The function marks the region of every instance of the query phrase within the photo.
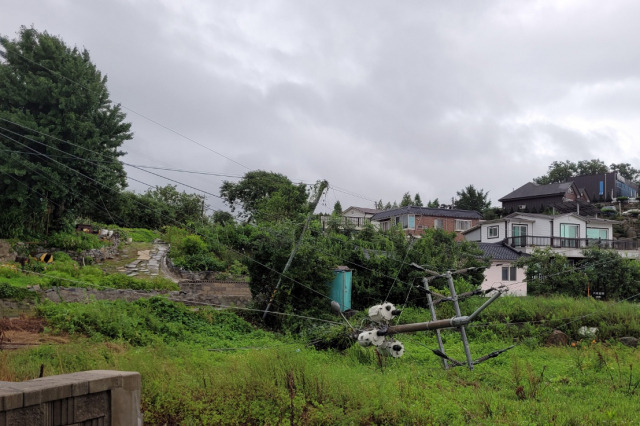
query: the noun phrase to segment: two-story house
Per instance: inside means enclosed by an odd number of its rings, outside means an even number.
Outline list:
[[[599,174],[578,176],[570,178],[576,185],[584,190],[592,201],[612,201],[619,197],[625,197],[634,198],[638,196],[638,185],[631,181],[626,179],[617,172],[610,172]]]
[[[381,211],[376,209],[352,206],[343,211],[342,215],[338,218],[327,215],[320,217],[324,227],[331,221],[338,221],[338,226],[352,228],[357,230],[361,230],[366,225],[371,223],[372,216]],[[377,226],[377,223],[373,223],[374,226]]]
[[[461,232],[470,229],[478,224],[482,218],[481,214],[475,211],[465,210],[432,208],[412,206],[407,206],[383,211],[375,214],[371,218],[372,223],[378,223],[381,230],[387,230],[396,225],[401,225],[407,235],[420,236],[427,228],[441,229],[459,234],[458,240],[463,240]]]
[[[531,182],[529,182],[524,185],[516,189],[498,200],[502,203],[502,208],[507,212],[541,212],[552,209],[554,205],[570,202],[589,202],[589,198],[587,192],[578,187],[574,182],[555,183],[546,185],[541,185]]]
[[[561,253],[570,258],[578,258],[583,257],[582,250],[594,246],[618,250],[622,256],[637,258],[639,253],[636,241],[628,239],[613,240],[613,225],[620,223],[617,221],[594,217],[584,217],[574,213],[563,214],[554,216],[541,214],[523,213],[513,213],[503,218],[486,221],[464,233],[465,240],[486,243],[493,243],[502,242],[525,253],[530,253],[537,247],[549,247],[553,250]]]

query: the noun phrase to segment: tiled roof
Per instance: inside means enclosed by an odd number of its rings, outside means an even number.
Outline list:
[[[490,258],[493,260],[503,260],[514,261],[518,259],[523,256],[528,256],[512,248],[501,243],[477,243],[478,247],[484,252],[485,256]]]
[[[556,183],[545,185],[539,185],[532,182],[529,182],[501,198],[497,201],[504,201],[528,198],[542,197],[556,195],[561,195],[566,193],[569,187],[573,186],[573,182]]]
[[[351,209],[358,210],[364,213],[371,214],[375,214],[379,212],[381,212],[381,210],[374,209],[370,208],[359,207],[355,206],[350,206],[350,207],[343,211],[345,211],[345,212]]]
[[[447,209],[431,208],[412,206],[407,206],[383,211],[378,213],[371,217],[371,220],[378,221],[384,220],[396,216],[407,214],[411,214],[423,216],[440,217],[447,217],[461,219],[482,219],[482,215],[476,211],[467,210]]]

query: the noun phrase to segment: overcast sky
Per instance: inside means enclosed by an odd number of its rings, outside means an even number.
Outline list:
[[[492,202],[535,177],[545,174],[551,161],[600,158],[607,164],[628,162],[640,168],[636,135],[640,133],[640,1],[367,1],[115,0],[5,0],[0,15],[0,34],[14,38],[21,24],[59,36],[69,45],[87,48],[96,67],[106,74],[112,101],[123,104],[135,136],[124,145],[126,163],[239,176],[254,168],[277,172],[307,183],[326,178],[332,186],[322,208],[330,211],[337,199],[346,206],[373,207],[373,200],[400,201],[404,192],[419,193],[424,203],[437,197],[443,203],[469,184],[489,192]],[[154,172],[218,195],[223,177],[154,170]],[[128,167],[129,176],[152,185],[165,185],[172,182]],[[207,195],[207,203],[214,209],[223,208],[220,200]],[[129,188],[142,193],[147,187],[131,180]]]

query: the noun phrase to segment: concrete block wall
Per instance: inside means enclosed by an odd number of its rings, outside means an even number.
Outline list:
[[[46,425],[61,426],[66,425],[107,426],[111,425],[134,426],[142,425],[142,417],[140,407],[141,378],[139,373],[105,370],[94,370],[46,377],[23,382],[0,382],[0,426],[25,425]]]

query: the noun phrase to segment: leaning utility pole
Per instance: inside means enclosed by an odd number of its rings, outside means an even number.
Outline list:
[[[496,356],[512,347],[493,352],[476,360],[472,359],[467,336],[465,326],[475,320],[478,315],[488,306],[500,297],[505,290],[504,288],[491,289],[480,292],[485,294],[491,291],[496,291],[490,298],[469,316],[462,316],[458,301],[459,297],[454,286],[451,270],[443,274],[428,270],[416,264],[411,265],[432,276],[423,278],[431,315],[431,321],[427,322],[397,325],[388,325],[390,321],[401,312],[390,303],[372,306],[369,310],[369,318],[377,324],[376,328],[360,332],[357,337],[359,344],[366,347],[372,345],[381,349],[383,354],[394,357],[400,357],[404,352],[404,346],[392,336],[396,334],[432,330],[436,330],[439,350],[433,350],[434,354],[442,358],[445,369],[449,367],[448,360],[454,368],[465,364],[446,356],[439,329],[452,328],[457,328],[460,332],[466,358],[466,364],[471,371],[474,365]],[[429,288],[429,280],[438,277],[447,278],[449,288],[451,296],[446,298],[442,296],[438,301],[450,301],[454,304],[455,317],[437,320],[432,296],[433,292]],[[455,273],[466,272],[474,268],[453,271]],[[468,295],[477,294],[472,292]]]
[[[328,188],[328,181],[325,180],[318,182],[316,191],[310,204],[310,210],[301,233],[297,242],[293,247],[287,262],[281,274],[263,314],[263,320],[265,320],[274,299],[281,284],[282,278],[289,268],[298,249],[303,239],[304,235],[313,216],[316,207],[325,190]]]

